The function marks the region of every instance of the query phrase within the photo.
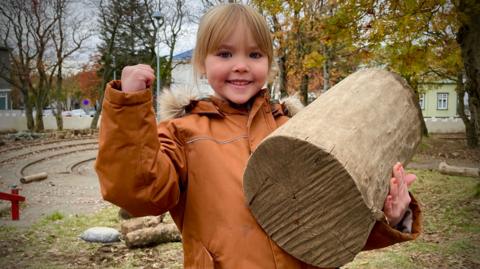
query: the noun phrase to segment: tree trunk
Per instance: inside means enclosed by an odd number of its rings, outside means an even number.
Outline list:
[[[417,109],[416,110],[421,120],[421,126],[422,134],[425,138],[429,136],[428,128],[427,128],[419,102],[418,82],[415,82],[417,81],[411,79],[411,77],[405,77],[406,80],[409,85],[412,89],[414,94],[412,97],[415,103]]]
[[[278,58],[279,78],[280,98],[283,98],[288,96],[288,93],[286,87],[287,76],[286,65],[286,56],[285,54]]]
[[[36,97],[35,104],[35,108],[36,112],[35,117],[35,126],[34,131],[37,132],[41,132],[44,130],[43,115],[43,103],[42,98],[40,95],[42,94],[38,94]]]
[[[464,97],[465,99],[465,90],[463,80],[463,74],[459,73],[457,76],[456,87],[456,91],[458,96],[457,105],[457,113],[462,120],[465,126],[465,132],[467,140],[467,146],[471,147],[476,144],[478,144],[478,138],[476,133],[475,126],[474,127],[475,122],[468,117],[465,112]]]
[[[323,91],[326,92],[330,87],[330,71],[331,57],[328,49],[325,45],[324,50],[324,52],[325,60],[323,64],[323,82],[324,80],[323,87]]]
[[[399,161],[406,165],[413,155],[421,139],[420,120],[413,97],[413,92],[402,78],[383,70],[371,69],[359,71],[343,80],[302,110],[280,128],[264,139],[249,159],[244,175],[244,191],[248,205],[256,219],[269,236],[284,250],[300,260],[319,267],[338,267],[352,260],[363,247],[376,221],[384,219],[382,208],[388,192],[393,165]]]
[[[286,66],[287,59],[287,55],[285,49],[285,36],[283,35],[279,37],[278,38],[279,47],[278,50],[278,55],[279,53],[277,60],[279,71],[278,77],[279,79],[279,83],[280,99],[284,98],[288,96],[288,93],[286,88],[287,74],[287,64]],[[283,30],[276,14],[273,14],[272,17],[274,31],[275,33],[279,33]]]
[[[425,122],[421,108],[419,102],[419,94],[417,89],[415,89],[411,91],[415,93],[413,95],[412,97],[415,103],[417,109],[416,110],[417,113],[419,114],[422,133],[422,134],[424,137],[428,137],[429,136],[429,132]]]
[[[27,126],[28,130],[33,131],[34,129],[34,123],[32,106],[28,91],[26,91],[23,95],[23,100],[25,108],[25,113],[27,121]]]
[[[479,146],[478,137],[480,130],[480,46],[480,2],[473,0],[461,0],[458,7],[459,11],[458,17],[461,25],[457,34],[457,41],[460,46],[462,58],[466,75],[465,91],[468,93],[469,99],[470,120],[473,124],[465,129],[473,127],[474,130],[467,130],[467,142],[468,146],[474,148]]]
[[[63,131],[63,123],[62,110],[63,112],[61,100],[62,88],[62,60],[59,65],[59,69],[57,74],[56,83],[56,104],[55,115],[57,126],[57,130]]]
[[[309,78],[308,74],[304,74],[302,77],[302,79],[300,89],[301,94],[302,98],[302,102],[305,106],[308,105],[309,101],[308,98],[308,92]]]
[[[99,89],[99,98],[98,100],[99,104],[97,107],[96,112],[92,120],[90,127],[92,129],[97,129],[97,128],[99,117],[101,114],[103,105],[104,91]],[[106,85],[106,83],[102,83],[104,89]]]

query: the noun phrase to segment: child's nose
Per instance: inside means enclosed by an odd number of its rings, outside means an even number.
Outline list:
[[[236,72],[247,72],[249,69],[248,65],[246,61],[242,59],[238,59],[233,68],[233,71]]]

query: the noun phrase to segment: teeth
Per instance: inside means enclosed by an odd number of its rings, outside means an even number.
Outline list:
[[[249,81],[233,81],[233,80],[229,82],[232,84],[237,85],[242,86],[240,85],[245,85],[249,84]]]

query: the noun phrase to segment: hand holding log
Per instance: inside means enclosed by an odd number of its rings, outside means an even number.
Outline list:
[[[338,267],[352,260],[363,247],[376,221],[386,218],[382,211],[388,193],[393,163],[400,162],[406,165],[413,155],[421,139],[419,110],[412,91],[402,78],[385,70],[370,69],[356,72],[333,87],[266,138],[257,148],[250,158],[244,176],[244,190],[247,202],[257,221],[271,238],[288,253],[305,262],[320,267]]]
[[[393,168],[392,174],[393,176],[390,180],[390,189],[389,193],[386,198],[384,204],[384,212],[387,220],[392,227],[397,226],[404,216],[411,201],[411,199],[408,191],[408,187],[415,181],[416,177],[414,174],[406,174],[403,167],[401,163],[396,163]]]

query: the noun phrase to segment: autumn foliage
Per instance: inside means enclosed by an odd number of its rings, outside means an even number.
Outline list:
[[[79,89],[83,96],[84,97],[89,99],[93,104],[98,98],[98,87],[100,87],[101,80],[98,75],[98,70],[97,72],[98,66],[96,65],[92,67],[90,66],[85,66],[82,71],[76,74],[75,79],[78,83]]]

